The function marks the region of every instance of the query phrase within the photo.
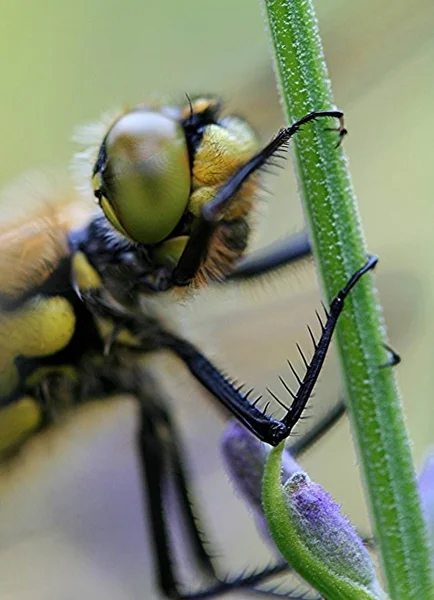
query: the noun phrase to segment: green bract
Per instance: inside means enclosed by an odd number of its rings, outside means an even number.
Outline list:
[[[281,444],[270,452],[263,484],[263,506],[272,537],[282,555],[295,570],[329,600],[375,600],[387,598],[378,583],[373,566],[368,553],[356,532],[350,523],[341,513],[339,507],[322,487],[314,482],[303,472],[295,473],[283,486],[281,482],[281,456],[284,445]]]

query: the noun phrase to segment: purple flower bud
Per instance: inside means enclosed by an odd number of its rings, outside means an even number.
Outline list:
[[[422,508],[427,526],[429,538],[432,546],[434,546],[434,455],[430,454],[427,458],[420,474],[418,482]],[[432,559],[434,563],[434,555]]]
[[[253,509],[262,513],[261,495],[262,491],[262,482],[265,466],[271,447],[261,442],[241,424],[237,421],[231,421],[224,431],[221,442],[221,451],[228,472],[237,489]],[[293,459],[288,451],[284,451],[282,462],[282,482],[285,481],[295,473],[302,470]]]
[[[357,533],[350,522],[340,511],[340,507],[326,491],[318,484],[314,482],[304,473],[296,473],[284,484],[284,490],[286,494],[289,517],[300,539],[308,552],[322,562],[328,570],[343,578],[372,590],[377,589],[376,576],[370,556]]]
[[[269,541],[270,535],[263,512],[261,499],[263,478],[265,466],[271,447],[261,442],[241,424],[234,420],[229,423],[224,432],[221,441],[221,450],[227,471],[235,487],[253,511],[257,526],[261,533]],[[282,481],[286,481],[291,475],[301,470],[288,451],[284,451],[282,462]],[[275,546],[273,542],[273,550]]]
[[[384,598],[383,594],[377,582],[372,562],[366,549],[350,522],[341,514],[340,508],[323,488],[311,480],[300,468],[287,450],[283,450],[280,471],[282,503],[268,512],[275,542],[272,539],[264,514],[262,503],[262,490],[265,468],[272,448],[261,442],[238,422],[230,422],[222,438],[222,452],[228,472],[237,489],[252,508],[259,528],[266,538],[273,542],[273,548],[277,551],[277,544],[282,555],[306,580],[319,589],[335,589],[335,585],[350,592],[349,598]],[[321,580],[329,583],[331,587],[321,588]]]

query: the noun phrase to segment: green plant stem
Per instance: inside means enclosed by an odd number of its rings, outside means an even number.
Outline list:
[[[422,517],[413,464],[399,397],[391,368],[380,368],[388,359],[384,346],[384,326],[372,277],[367,275],[351,294],[338,328],[338,342],[346,387],[348,407],[363,474],[389,592],[393,600],[425,599],[434,598],[434,588],[431,575],[424,523]],[[366,248],[349,174],[342,148],[335,148],[333,133],[324,131],[325,126],[322,120],[306,127],[293,141],[298,179],[315,256],[326,294],[329,301],[366,259]],[[313,110],[331,110],[334,104],[314,10],[311,0],[262,0],[273,47],[276,73],[289,123]]]

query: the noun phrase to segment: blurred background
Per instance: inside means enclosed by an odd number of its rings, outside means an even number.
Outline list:
[[[162,95],[168,102],[184,102],[185,94],[215,93],[226,99],[228,108],[246,116],[266,140],[283,124],[259,5],[246,0],[209,3],[192,0],[159,2],[96,0],[22,2],[3,4],[0,28],[0,52],[2,136],[0,180],[4,186],[31,168],[66,170],[75,149],[70,137],[78,124],[96,120],[102,112]],[[344,110],[350,134],[345,142],[369,247],[382,258],[376,274],[392,345],[404,358],[397,370],[418,469],[433,438],[434,278],[432,141],[434,137],[433,99],[434,95],[434,4],[428,0],[365,0],[362,4],[340,0],[317,0],[316,4],[337,105]],[[0,472],[0,598],[18,600],[103,598],[112,600],[156,597],[134,446],[135,406],[126,398],[109,404],[86,407],[62,426],[29,442],[20,455]],[[288,375],[285,365],[288,357],[298,365],[294,342],[310,349],[305,323],[315,324],[314,312],[320,301],[312,265],[308,262],[253,285],[210,290],[182,314],[189,336],[233,376],[243,379],[262,393],[267,385],[278,392],[277,375]],[[234,493],[223,470],[217,444],[224,424],[208,397],[173,360],[161,355],[152,364],[172,402],[191,458],[191,471],[223,563],[231,573],[263,563],[269,552],[257,535],[250,515]],[[362,531],[368,531],[366,512],[348,425],[344,421],[301,461],[311,475],[327,487]],[[266,183],[272,192],[260,206],[261,220],[255,246],[260,247],[304,228],[292,170],[289,166]],[[335,359],[330,358],[311,406],[312,415],[339,395],[340,381]]]

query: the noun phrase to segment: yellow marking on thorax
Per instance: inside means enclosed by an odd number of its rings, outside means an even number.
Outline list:
[[[42,412],[40,407],[33,398],[26,396],[10,405],[0,409],[0,456],[17,446],[32,433],[38,429],[41,424],[42,418]]]
[[[72,259],[72,274],[75,287],[79,292],[84,293],[89,291],[101,289],[103,285],[101,278],[96,269],[92,266],[83,252],[76,252]]]
[[[223,183],[251,158],[257,150],[258,144],[250,128],[247,128],[246,123],[238,123],[232,130],[215,125],[206,126],[201,143],[194,156],[193,173],[193,188],[205,185],[214,185]]]
[[[18,371],[15,365],[15,360],[19,357],[42,357],[54,354],[66,346],[69,342],[74,332],[76,319],[73,308],[65,298],[36,296],[14,311],[0,313],[0,397],[7,396],[13,392],[18,383]]]
[[[84,293],[103,289],[103,283],[100,276],[96,270],[90,263],[85,254],[81,252],[77,252],[72,259],[72,269],[74,285],[79,293]],[[129,331],[125,328],[117,329],[117,324],[111,319],[98,316],[95,316],[95,322],[101,339],[107,344],[107,352],[112,343],[116,341],[126,345],[135,346],[140,345],[140,341]]]
[[[199,216],[203,205],[213,199],[220,188],[239,168],[246,164],[258,150],[258,141],[255,134],[245,121],[235,117],[229,117],[223,118],[224,127],[217,125],[209,125],[205,129],[201,143],[195,154],[193,168],[193,188],[188,207],[192,215]],[[232,200],[227,210],[225,217],[231,219],[245,216],[250,212],[257,186],[254,178],[250,178]]]
[[[73,383],[78,381],[79,374],[77,368],[72,365],[64,364],[66,365],[45,365],[38,368],[33,371],[30,376],[26,378],[25,382],[26,388],[32,388],[36,386],[49,376],[54,375],[58,375],[65,379],[69,379]]]

